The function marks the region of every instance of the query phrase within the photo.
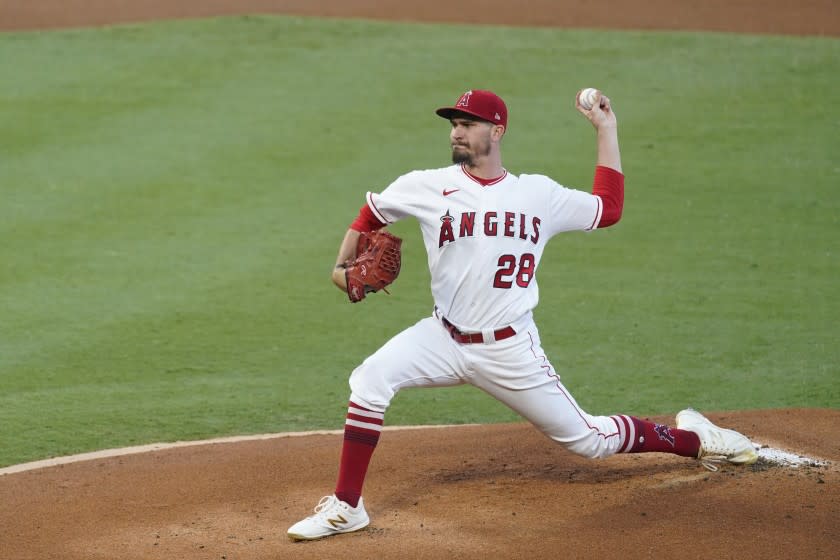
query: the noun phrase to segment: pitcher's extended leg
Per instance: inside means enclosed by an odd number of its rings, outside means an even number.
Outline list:
[[[690,457],[698,457],[700,442],[696,433],[670,427],[627,415],[602,416],[587,414],[560,380],[542,349],[536,327],[511,339],[489,346],[475,349],[476,358],[482,369],[481,373],[470,377],[469,382],[486,391],[535,425],[542,432],[574,453],[591,458],[603,458],[618,453],[664,452]]]

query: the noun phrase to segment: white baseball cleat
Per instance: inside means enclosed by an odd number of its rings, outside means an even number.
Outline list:
[[[697,411],[689,408],[678,413],[676,417],[677,428],[693,432],[697,434],[700,440],[700,450],[697,457],[706,468],[713,471],[718,470],[717,464],[725,461],[734,464],[752,464],[759,458],[756,448],[747,437],[733,430],[718,427]]]
[[[368,525],[370,521],[361,498],[356,508],[332,495],[323,497],[314,509],[315,515],[306,518],[291,526],[286,533],[291,540],[313,540],[337,534],[353,532],[362,529]]]

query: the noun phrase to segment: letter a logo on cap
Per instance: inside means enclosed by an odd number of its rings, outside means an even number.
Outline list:
[[[469,101],[472,94],[472,90],[465,92],[461,97],[456,104],[456,107],[469,107]]]

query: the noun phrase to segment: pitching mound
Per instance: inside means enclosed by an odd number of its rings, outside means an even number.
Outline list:
[[[549,558],[670,558],[699,555],[710,558],[816,558],[832,556],[840,545],[836,522],[840,517],[840,442],[836,435],[840,410],[778,410],[710,415],[713,420],[739,430],[766,446],[758,463],[748,467],[728,466],[711,473],[694,461],[667,455],[622,455],[599,461],[584,460],[564,451],[527,424],[456,427],[384,432],[373,460],[364,495],[373,521],[368,529],[315,542],[296,543],[286,540],[285,529],[310,512],[320,497],[333,491],[342,436],[318,435],[179,448],[64,465],[0,477],[0,524],[4,529],[0,557],[21,559],[180,559],[343,558],[351,551],[354,558]]]

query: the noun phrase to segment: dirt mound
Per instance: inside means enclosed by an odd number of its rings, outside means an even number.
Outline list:
[[[292,543],[284,537],[287,527],[309,513],[321,495],[333,492],[342,436],[321,435],[180,448],[71,464],[0,477],[0,524],[4,529],[0,557],[22,559],[185,559],[330,558],[353,552],[354,558],[545,558],[561,555],[572,558],[670,558],[701,553],[705,557],[789,558],[830,557],[840,544],[835,522],[840,516],[840,495],[830,490],[840,484],[840,443],[835,432],[840,419],[838,410],[780,410],[710,415],[713,420],[746,433],[759,443],[809,458],[796,467],[765,459],[750,467],[728,466],[711,473],[694,461],[668,455],[621,455],[597,462],[580,458],[553,444],[527,423],[384,432],[364,490],[372,525],[361,532],[310,543]]]

